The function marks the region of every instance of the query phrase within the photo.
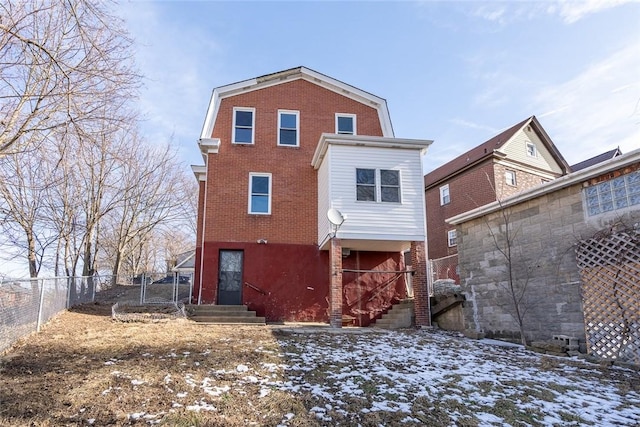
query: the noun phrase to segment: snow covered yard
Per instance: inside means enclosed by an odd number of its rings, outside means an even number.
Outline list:
[[[0,426],[89,426],[155,425],[178,426],[360,426],[453,426],[570,426],[632,426],[640,424],[640,372],[616,367],[606,367],[577,360],[538,355],[517,348],[487,344],[432,330],[388,332],[334,333],[317,327],[312,334],[282,327],[236,326],[205,326],[186,321],[143,323],[119,323],[109,319],[109,305],[95,305],[62,314],[45,327],[43,331],[24,340],[0,358]]]
[[[298,393],[310,393],[315,404],[311,410],[324,424],[359,425],[421,425],[438,426],[457,425],[474,426],[537,425],[552,426],[585,425],[603,426],[640,425],[640,377],[637,371],[618,368],[606,368],[579,360],[539,355],[517,347],[474,341],[441,332],[424,330],[376,334],[312,335],[293,334],[279,341],[286,359],[288,381],[283,388]]]

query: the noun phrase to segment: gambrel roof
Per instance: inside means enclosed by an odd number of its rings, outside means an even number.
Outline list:
[[[305,67],[301,66],[215,88],[212,95],[201,134],[200,140],[210,138],[217,115],[219,106],[222,99],[272,86],[286,83],[300,79],[307,81],[364,104],[377,110],[381,127],[384,137],[393,137],[394,135],[386,100],[350,85]]]

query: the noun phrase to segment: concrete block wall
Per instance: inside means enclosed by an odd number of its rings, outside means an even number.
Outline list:
[[[584,338],[584,323],[580,290],[579,274],[575,261],[574,245],[580,240],[594,234],[596,230],[585,223],[582,209],[581,188],[579,184],[529,201],[508,209],[508,213],[513,241],[511,248],[516,292],[523,292],[524,326],[528,340],[545,340],[559,334]],[[462,289],[467,298],[464,314],[467,329],[483,331],[489,337],[518,339],[519,333],[508,285],[508,270],[506,260],[497,248],[489,229],[505,231],[504,219],[499,211],[460,225],[458,250],[460,255]],[[501,234],[498,238],[499,244],[504,244]]]

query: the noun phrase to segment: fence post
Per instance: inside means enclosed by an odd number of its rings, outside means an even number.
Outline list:
[[[41,316],[42,318],[42,312],[44,304],[44,279],[40,280],[37,281],[41,283],[40,291],[39,306],[38,313],[37,326],[36,331],[39,332],[40,330],[41,325],[42,321]]]

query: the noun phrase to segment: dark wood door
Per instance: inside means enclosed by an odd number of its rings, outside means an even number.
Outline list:
[[[221,250],[219,254],[219,273],[218,296],[218,305],[242,305],[242,284],[243,262],[243,251],[235,250]]]

